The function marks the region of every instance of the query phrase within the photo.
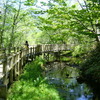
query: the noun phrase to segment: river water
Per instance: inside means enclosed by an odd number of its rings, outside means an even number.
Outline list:
[[[54,84],[55,85],[57,90],[58,90],[60,95],[63,99],[64,100],[93,100],[92,97],[93,99],[93,94],[87,86],[86,84],[79,84],[76,79],[79,75],[79,71],[77,67],[77,66],[66,65],[68,64],[64,62],[54,62],[49,64],[46,67],[46,69],[45,74],[48,80],[49,85],[50,84]]]

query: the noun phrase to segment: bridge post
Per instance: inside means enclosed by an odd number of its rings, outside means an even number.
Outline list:
[[[12,61],[12,56],[10,59],[10,66],[11,68],[9,72],[9,84],[12,84],[13,82],[13,74]]]
[[[15,66],[16,68],[15,64],[12,69],[13,69],[13,79],[15,82],[16,78],[16,70]],[[15,51],[16,53],[16,48],[14,46],[14,52],[12,60],[13,58],[13,63],[14,65],[16,59],[15,56],[16,58]]]
[[[0,85],[0,100],[6,100],[7,98],[7,85],[1,84]]]
[[[54,52],[54,56],[56,61],[60,61],[60,51],[56,52]]]
[[[19,72],[21,75],[22,71],[22,50],[20,50],[19,53]]]
[[[25,63],[24,63],[25,65],[28,61],[29,57],[29,50],[31,49],[27,48],[25,54]]]
[[[7,83],[6,79],[7,81],[7,58],[6,53],[6,49],[4,49],[4,57],[3,68],[3,72],[4,76],[3,80],[3,84],[6,84]]]
[[[7,84],[8,82],[7,75],[6,71],[7,73],[7,60],[6,53],[6,49],[3,50],[4,55],[3,68],[3,76],[4,74],[3,80],[4,81],[0,82],[0,99],[2,99],[6,100],[7,96]]]

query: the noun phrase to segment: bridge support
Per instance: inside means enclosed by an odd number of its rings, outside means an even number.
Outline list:
[[[49,52],[45,53],[43,53],[43,57],[48,63],[49,59]]]
[[[54,56],[56,61],[60,61],[60,53],[62,52],[58,51],[56,52],[54,52]]]
[[[60,61],[60,53],[62,52],[58,51],[54,51],[56,52],[47,52],[43,53],[43,58],[48,62],[52,59],[54,61]],[[52,56],[52,57],[51,58],[51,56]]]

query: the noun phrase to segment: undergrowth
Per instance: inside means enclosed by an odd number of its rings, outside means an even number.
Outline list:
[[[93,50],[85,61],[81,66],[80,70],[81,70],[80,76],[81,76],[82,79],[83,77],[84,82],[88,83],[92,88],[95,94],[98,95],[99,95],[99,100],[100,98],[100,44],[98,45],[97,45],[96,49]]]
[[[90,81],[91,80],[92,81],[96,83],[100,83],[100,48],[98,45],[97,48],[91,52],[91,53],[81,66],[81,70],[83,72],[81,73],[84,77],[85,78],[88,80]],[[89,80],[89,79],[90,79],[90,80]]]
[[[51,85],[47,84],[46,78],[43,77],[42,72],[43,71],[41,67],[42,66],[43,66],[45,62],[41,57],[37,57],[35,61],[29,64],[28,64],[24,67],[24,71],[22,75],[20,77],[19,81],[15,82],[11,87],[8,92],[8,96],[7,100],[61,100],[61,99],[58,92],[53,85]]]

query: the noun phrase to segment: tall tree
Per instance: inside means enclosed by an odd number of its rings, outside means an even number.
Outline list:
[[[74,33],[78,35],[79,35],[83,34],[96,39],[97,42],[99,42],[99,35],[97,29],[98,31],[99,21],[100,17],[99,19],[100,14],[99,9],[100,7],[98,3],[94,1],[95,2],[88,0],[89,1],[82,0],[85,2],[82,4],[77,0],[79,4],[81,7],[81,9],[77,9],[74,5],[71,7],[67,6],[66,2],[63,0],[53,0],[58,3],[56,6],[48,10],[47,11],[49,17],[47,18],[39,18],[46,24],[43,24],[42,30],[44,26],[44,31],[45,29],[49,31],[50,30],[54,31],[54,33],[56,34],[52,35],[52,37],[59,33],[61,35],[62,32],[61,31],[65,29],[67,30],[64,30],[68,33],[67,31],[71,32],[69,34],[75,32]],[[66,37],[68,34],[65,35]],[[57,27],[56,28],[56,29],[53,28]],[[60,32],[57,31],[60,30]],[[64,37],[64,33],[63,35]]]
[[[1,9],[0,18],[0,45],[1,47],[6,46],[4,47],[8,46],[11,47],[17,45],[18,47],[18,44],[23,44],[20,42],[25,41],[26,37],[25,39],[25,35],[27,38],[26,31],[28,35],[29,34],[32,32],[30,31],[25,30],[28,29],[28,28],[32,30],[33,29],[28,27],[35,26],[31,23],[34,23],[31,21],[35,18],[29,15],[31,15],[29,8],[30,10],[29,4],[32,4],[30,3],[34,4],[34,2],[32,0],[24,2],[23,2],[20,0],[14,1],[16,0],[5,0],[5,2],[2,1],[4,0],[0,1],[0,5],[1,3],[0,7],[3,9]],[[26,26],[26,23],[30,23],[28,24]],[[31,25],[31,26],[28,25],[32,24]]]
[[[9,1],[10,0],[5,1],[7,2],[2,2],[1,9],[4,11],[0,11],[1,13],[1,18],[2,22],[1,20],[0,31],[0,48],[3,47],[3,39],[5,28],[6,21],[7,13],[7,5]],[[3,10],[3,8],[4,8],[4,9]]]
[[[15,28],[18,23],[20,10],[21,10],[21,0],[19,1],[19,5],[18,9],[14,9],[15,11],[12,19],[13,19],[11,32],[10,42],[9,47],[12,47],[14,43],[14,38]]]

